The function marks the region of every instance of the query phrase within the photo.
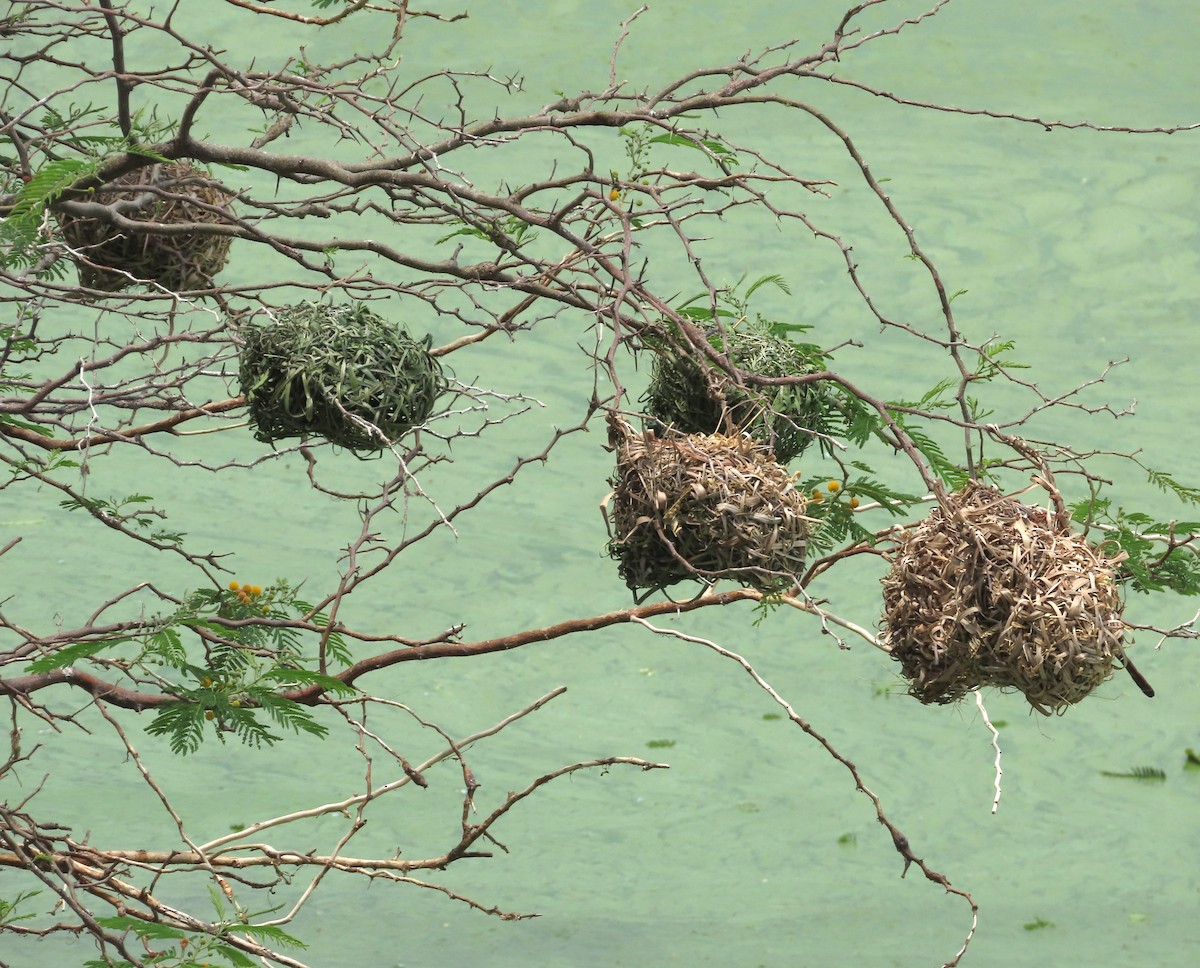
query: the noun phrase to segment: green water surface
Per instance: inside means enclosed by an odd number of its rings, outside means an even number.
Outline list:
[[[569,690],[539,713],[471,752],[481,812],[543,772],[589,756],[630,755],[670,762],[670,771],[582,773],[546,787],[496,829],[509,852],[456,865],[436,880],[485,904],[542,917],[504,922],[417,887],[327,880],[294,926],[312,948],[296,955],[310,966],[548,968],[938,966],[955,955],[972,923],[967,905],[903,865],[849,772],[790,722],[738,666],[699,646],[622,627],[466,661],[404,664],[371,679],[367,687],[461,736],[491,724],[561,684]],[[1200,962],[1200,771],[1183,770],[1185,747],[1200,747],[1200,656],[1193,644],[1139,637],[1134,656],[1159,693],[1148,701],[1120,674],[1062,718],[1032,716],[1021,697],[987,695],[990,717],[1003,721],[1003,801],[993,816],[994,751],[974,705],[924,707],[902,693],[891,661],[861,642],[847,651],[798,614],[775,614],[756,627],[746,609],[660,622],[739,651],[849,760],[923,859],[981,906],[965,966],[1176,966]],[[1081,449],[1137,450],[1191,484],[1200,481],[1200,441],[1194,416],[1200,259],[1200,134],[1140,135],[1054,130],[1008,120],[923,111],[813,80],[786,90],[824,109],[850,133],[939,266],[968,337],[1010,336],[1046,391],[1068,389],[1128,357],[1087,400],[1138,409],[1134,420],[1056,411],[1033,425],[1042,436],[1068,436]],[[958,0],[932,20],[847,58],[842,75],[917,100],[1054,119],[1147,127],[1196,121],[1200,5],[1175,3],[998,3]],[[598,509],[612,465],[599,427],[567,439],[547,466],[530,468],[458,529],[437,534],[344,604],[343,622],[421,638],[460,622],[472,640],[627,606]],[[218,475],[182,475],[140,457],[95,463],[90,486],[175,494],[177,521],[195,547],[232,550],[243,580],[308,579],[312,598],[332,586],[355,509],[311,492],[299,457]],[[793,293],[762,291],[765,314],[815,323],[818,342],[865,341],[839,357],[839,369],[880,396],[911,392],[947,373],[940,356],[879,328],[854,295],[837,252],[791,225],[735,218],[701,252],[713,280],[778,271]],[[404,63],[415,75],[476,50],[495,74],[523,73],[528,105],[607,84],[611,46],[635,4],[488,2],[454,27],[421,25]],[[212,744],[182,760],[132,724],[126,727],[199,840],[293,807],[340,799],[362,787],[362,764],[340,744],[291,738],[279,752]],[[865,278],[889,315],[937,328],[934,294],[897,228],[863,193],[838,141],[767,108],[720,119],[735,140],[763,142],[797,169],[840,182],[808,212],[852,242]],[[27,539],[0,563],[16,616],[75,625],[102,599],[138,580],[171,583],[176,566],[122,546],[79,517],[9,503],[0,508],[0,539],[17,526]],[[513,345],[489,342],[460,375],[505,393],[528,392],[544,403],[421,484],[447,506],[490,469],[497,475],[583,413],[592,386],[581,351],[588,323],[565,317]],[[832,3],[652,3],[623,46],[618,72],[639,87],[794,36],[824,38],[843,8]],[[103,734],[40,732],[43,747],[38,770],[19,773],[25,788],[46,780],[39,807],[103,845],[171,844],[171,820]],[[440,851],[453,842],[462,778],[447,764],[430,773],[430,786],[376,804],[351,853]],[[870,625],[878,618],[878,571],[864,565],[813,589],[837,611]],[[65,968],[94,955],[86,942],[20,948],[0,933],[0,960],[33,968]],[[380,714],[372,723],[416,762],[441,747],[406,716]],[[226,433],[188,443],[197,460],[257,454],[249,434]],[[1135,599],[1133,620],[1177,625],[1195,612],[1193,601]],[[1168,516],[1183,513],[1123,466],[1112,466],[1131,503]],[[1165,770],[1167,782],[1146,784],[1101,775],[1147,764]],[[370,476],[372,466],[325,454],[326,476]],[[311,847],[328,850],[347,821],[314,820]],[[283,33],[252,39],[280,59],[295,43]],[[232,277],[254,278],[254,252],[234,252]],[[883,4],[871,21],[893,22],[920,5]],[[997,393],[997,405],[1028,408],[1029,398]],[[83,705],[78,695],[53,697],[60,712]],[[499,155],[495,179],[522,180]],[[270,899],[293,904],[302,883]]]

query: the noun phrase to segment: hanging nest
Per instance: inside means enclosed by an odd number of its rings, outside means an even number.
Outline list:
[[[114,293],[141,282],[156,283],[173,292],[212,287],[213,277],[225,266],[231,242],[229,235],[194,232],[171,234],[153,231],[127,232],[100,218],[82,217],[60,212],[56,215],[66,242],[84,258],[76,260],[82,286]],[[93,192],[67,192],[65,200],[94,202],[115,207],[122,215],[138,222],[178,225],[193,224],[226,225],[232,217],[231,194],[215,184],[209,175],[185,162],[169,162],[137,169],[115,180],[110,186]]]
[[[620,420],[610,423],[617,452],[617,474],[610,482],[613,488],[609,554],[619,561],[619,573],[630,589],[655,591],[688,579],[709,581],[726,578],[773,593],[793,586],[803,569],[807,540],[806,501],[785,469],[773,459],[770,449],[741,436],[637,433]]]
[[[363,305],[331,306],[304,303],[280,309],[272,323],[246,329],[240,356],[240,379],[256,439],[264,442],[316,434],[355,452],[378,452],[431,415],[437,400],[447,386],[440,364],[428,352],[432,339],[429,335],[419,342]]]
[[[650,385],[642,400],[648,413],[663,428],[670,426],[684,433],[744,433],[770,447],[779,463],[787,464],[800,455],[814,439],[830,434],[839,412],[828,388],[819,382],[789,385],[740,385],[710,361],[699,361],[690,356],[662,353],[655,358]],[[762,328],[748,324],[735,328],[711,329],[707,334],[708,342],[737,369],[770,378],[806,375],[824,369],[822,357]]]
[[[1116,569],[1123,556],[1111,558],[1079,536],[1065,531],[1048,511],[1022,504],[992,488],[973,482],[903,537],[883,586],[885,611],[883,639],[910,683],[910,693],[924,703],[951,703],[980,685],[1020,690],[1034,708],[1046,715],[1078,702],[1112,674],[1115,662],[1124,662],[1122,604],[1116,582]]]

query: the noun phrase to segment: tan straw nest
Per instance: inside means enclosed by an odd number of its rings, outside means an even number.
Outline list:
[[[709,434],[659,436],[634,432],[623,420],[612,421],[618,468],[613,484],[609,553],[619,561],[619,573],[631,589],[659,590],[687,579],[709,581],[726,578],[767,591],[781,591],[795,583],[803,568],[807,541],[806,501],[785,469],[773,459],[771,449],[746,438]]]
[[[949,703],[982,685],[1019,689],[1035,709],[1047,715],[1079,701],[1110,676],[1116,662],[1124,661],[1122,607],[1114,572],[1123,555],[1111,559],[1080,536],[1067,532],[1048,511],[1023,504],[987,486],[973,482],[904,536],[895,553],[893,567],[883,580],[884,616],[883,640],[910,683],[910,693],[924,703]]]
[[[147,227],[146,232],[121,229],[101,218],[82,217],[59,211],[57,217],[66,242],[79,253],[76,260],[82,286],[114,293],[140,282],[156,283],[173,292],[211,287],[214,276],[225,266],[232,237],[198,231],[167,234]],[[232,213],[230,194],[216,185],[206,173],[184,162],[156,163],[121,176],[109,186],[93,192],[66,192],[65,200],[94,202],[115,208],[122,216],[137,222],[170,226],[224,224]]]

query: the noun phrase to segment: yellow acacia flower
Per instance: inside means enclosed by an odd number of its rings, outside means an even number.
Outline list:
[[[229,590],[233,591],[237,591],[239,587],[239,583],[236,581],[231,581],[228,585]]]
[[[839,482],[835,480],[830,480],[827,485],[828,491],[832,493],[836,493],[840,490],[841,486]]]

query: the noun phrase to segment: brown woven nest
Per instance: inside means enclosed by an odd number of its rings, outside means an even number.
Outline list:
[[[155,283],[173,292],[212,287],[213,277],[225,266],[232,237],[200,231],[167,234],[158,230],[126,231],[103,219],[77,216],[60,211],[57,216],[65,241],[80,254],[76,261],[82,286],[114,293],[139,283]],[[115,207],[120,214],[136,222],[164,225],[218,225],[227,223],[232,214],[231,195],[213,182],[209,175],[185,162],[156,163],[124,175],[106,187],[93,192],[66,192],[64,200],[93,202]]]
[[[619,561],[619,573],[631,590],[657,591],[687,579],[709,581],[727,578],[771,593],[794,585],[803,568],[807,542],[806,498],[795,488],[792,477],[775,461],[769,448],[744,437],[730,437],[718,434],[657,436],[654,432],[637,433],[621,420],[612,423],[618,470],[612,484],[609,554]]]
[[[883,639],[910,683],[910,693],[924,703],[949,703],[982,685],[1020,690],[1034,708],[1043,713],[1059,712],[1082,699],[1111,675],[1115,662],[1124,662],[1122,604],[1116,582],[1116,568],[1123,555],[1109,558],[1081,536],[1067,532],[1047,510],[1025,505],[984,484],[972,483],[903,537],[882,587],[885,607]]]

